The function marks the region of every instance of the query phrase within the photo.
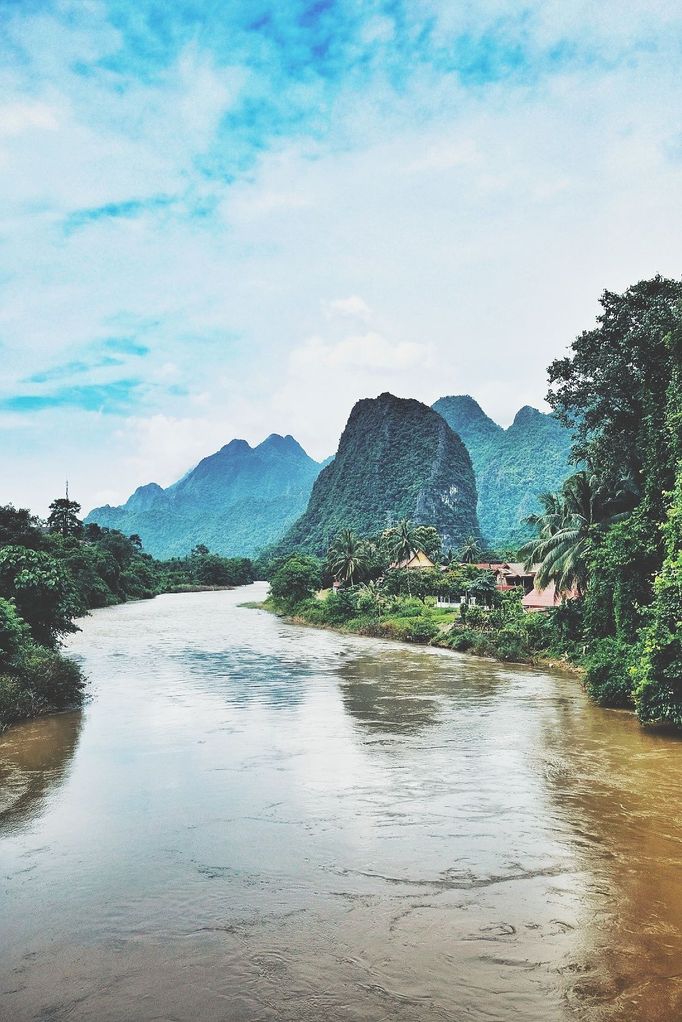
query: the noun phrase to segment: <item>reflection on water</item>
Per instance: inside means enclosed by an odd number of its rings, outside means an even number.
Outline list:
[[[85,710],[16,728],[0,739],[0,1018],[98,1020],[424,1020],[428,1019],[661,1022],[682,1018],[681,745],[672,738],[645,734],[628,715],[595,709],[571,677],[285,625],[269,614],[238,608],[243,592],[175,596],[96,612],[70,644],[91,677],[94,698]]]
[[[57,790],[66,776],[77,745],[83,715],[79,711],[57,715],[31,722],[0,736],[0,837],[13,828],[32,821],[40,815],[47,800],[57,799]]]
[[[453,659],[426,650],[420,655],[406,655],[405,649],[396,645],[386,644],[378,656],[376,644],[370,653],[360,654],[341,660],[337,670],[344,707],[351,716],[370,730],[399,734],[418,731],[436,724],[441,714],[451,712],[453,672]],[[466,677],[458,678],[457,702],[464,706],[471,698],[478,702],[483,694],[492,694],[500,675],[478,678],[472,688]]]

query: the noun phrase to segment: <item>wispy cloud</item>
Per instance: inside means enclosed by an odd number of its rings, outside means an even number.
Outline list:
[[[257,441],[268,431],[291,432],[320,457],[331,450],[353,399],[388,387],[432,401],[442,390],[471,391],[503,422],[544,395],[544,367],[593,316],[600,291],[655,272],[679,273],[681,175],[679,118],[682,15],[675,5],[656,0],[587,2],[487,0],[467,5],[438,0],[258,0],[248,3],[42,0],[40,4],[0,4],[0,232],[9,242],[0,249],[0,341],[6,386],[0,409],[22,428],[22,451],[0,424],[5,476],[18,480],[16,498],[42,506],[49,459],[68,458],[70,478],[82,464],[83,502],[119,477],[122,497],[139,482],[187,467],[182,462],[239,433]],[[129,453],[135,436],[145,438],[134,460]]]
[[[87,209],[75,210],[66,216],[64,222],[64,229],[67,234],[84,226],[105,219],[131,219],[147,213],[153,213],[171,206],[174,200],[168,196],[159,195],[143,199],[130,199],[125,201],[106,203],[100,206]]]
[[[135,395],[141,385],[140,380],[119,380],[109,384],[90,384],[65,386],[48,393],[28,394],[0,397],[0,410],[19,413],[30,413],[59,408],[75,408],[85,411],[111,415],[123,413],[131,409]]]
[[[32,373],[21,382],[37,384],[49,383],[57,380],[92,372],[97,369],[124,365],[122,360],[112,357],[106,357],[91,361],[70,361],[43,371]]]
[[[111,337],[104,340],[101,344],[102,348],[122,354],[141,357],[149,354],[150,350],[148,346],[128,337]]]

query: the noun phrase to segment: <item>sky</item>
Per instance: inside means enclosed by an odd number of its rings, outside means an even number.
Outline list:
[[[137,485],[153,481],[166,485],[235,436],[256,444],[272,432],[291,433],[318,460],[333,452],[354,401],[388,391],[430,402],[446,394],[470,393],[503,426],[524,403],[545,409],[546,368],[597,315],[599,295],[658,273],[679,278],[682,268],[682,7],[671,2],[554,0],[173,0],[0,0],[0,500],[43,514],[66,480],[84,508],[124,501]]]

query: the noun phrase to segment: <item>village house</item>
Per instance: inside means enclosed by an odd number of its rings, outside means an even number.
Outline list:
[[[505,591],[515,588],[522,588],[526,594],[533,590],[536,572],[534,568],[527,570],[521,562],[482,562],[474,564],[477,569],[492,571],[495,576],[497,590]]]
[[[422,548],[411,552],[409,556],[400,561],[393,562],[389,567],[390,570],[411,570],[432,569],[436,567],[435,563]]]
[[[529,612],[540,612],[550,610],[562,604],[568,599],[574,599],[578,597],[579,593],[575,590],[563,594],[557,591],[555,584],[553,583],[543,588],[539,589],[534,588],[523,597],[522,604],[524,611]]]

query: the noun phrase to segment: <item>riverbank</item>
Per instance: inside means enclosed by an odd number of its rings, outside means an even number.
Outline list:
[[[231,585],[181,585],[168,587],[163,592],[155,595],[191,593],[230,591],[238,587]]]
[[[269,598],[262,602],[250,601],[239,605],[249,609],[261,609],[274,614],[290,624],[321,629],[344,635],[356,635],[406,643],[410,645],[427,646],[463,653],[483,659],[518,665],[566,671],[583,680],[586,672],[578,660],[562,653],[540,648],[522,649],[523,633],[518,630],[504,629],[497,630],[469,628],[454,621],[452,611],[424,605],[420,614],[412,617],[356,618],[334,622],[319,620],[319,600],[311,606],[309,601],[289,612],[277,607],[276,602]],[[538,631],[532,625],[524,638],[530,647],[530,631]]]
[[[35,644],[22,649],[13,671],[0,674],[0,734],[15,724],[64,710],[77,709],[82,705],[85,696],[86,680],[79,666],[61,653]]]

